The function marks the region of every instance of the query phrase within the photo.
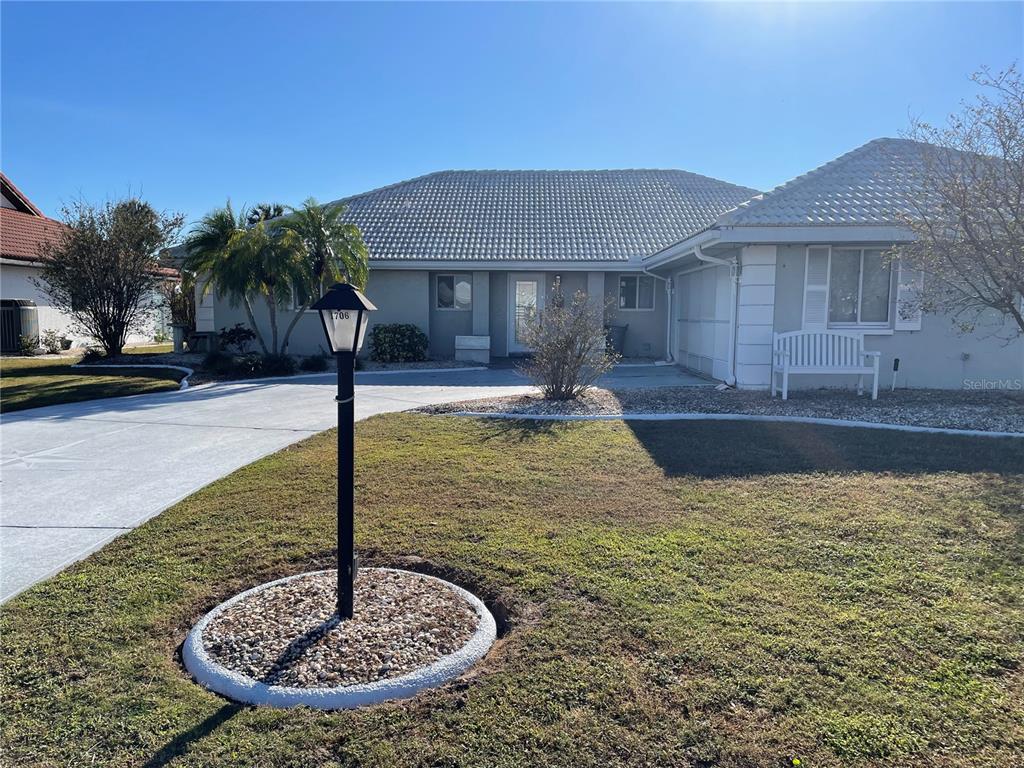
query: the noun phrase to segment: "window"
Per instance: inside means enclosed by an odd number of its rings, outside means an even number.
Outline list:
[[[293,285],[291,289],[291,299],[290,310],[296,312],[300,311],[304,305],[306,300],[306,291],[301,287],[297,285]],[[317,292],[317,294],[311,298],[311,303],[315,301],[321,293]],[[315,310],[307,309],[306,312],[315,312]]]
[[[891,266],[885,257],[883,249],[832,248],[829,287],[828,320],[830,325],[857,325],[861,324],[886,325],[889,320]]]
[[[436,308],[443,310],[470,310],[472,306],[472,284],[470,275],[437,275],[436,280]]]
[[[619,300],[618,305],[620,309],[635,310],[652,310],[654,306],[654,278],[646,275],[625,275],[619,277]]]

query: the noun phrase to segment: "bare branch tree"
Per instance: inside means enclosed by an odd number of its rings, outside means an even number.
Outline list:
[[[617,355],[608,351],[604,326],[604,317],[608,304],[599,298],[589,298],[584,292],[578,292],[566,303],[560,284],[556,281],[549,295],[549,307],[526,319],[524,339],[534,352],[521,369],[541,390],[545,399],[556,400],[575,399],[587,391],[602,374],[610,370],[617,360]]]
[[[142,330],[159,302],[156,292],[168,276],[156,260],[159,251],[173,243],[184,221],[182,215],[157,212],[147,203],[134,197],[97,207],[81,201],[62,210],[65,226],[59,237],[40,246],[41,279],[35,282],[52,300],[54,307],[72,318],[77,327],[96,340],[108,355],[119,354],[131,333]]]
[[[900,248],[901,259],[927,276],[917,303],[922,311],[950,313],[960,330],[967,333],[985,324],[1009,339],[1024,334],[1024,127],[1024,85],[1015,66],[996,74],[986,68],[972,77],[984,91],[939,127],[915,120],[906,137],[933,145],[922,149],[920,190],[904,223],[915,233],[916,241]]]

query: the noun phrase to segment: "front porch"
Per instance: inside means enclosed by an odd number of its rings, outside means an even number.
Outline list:
[[[585,270],[568,263],[565,268],[480,270],[418,270],[372,269],[366,294],[379,308],[370,321],[374,324],[399,322],[416,324],[426,332],[430,341],[429,354],[434,359],[464,359],[468,362],[482,363],[529,353],[522,339],[523,327],[532,313],[545,310],[557,285],[567,298],[580,291],[607,303],[606,324],[624,328],[623,352],[627,358],[665,359],[667,334],[667,299],[664,281],[634,269]]]

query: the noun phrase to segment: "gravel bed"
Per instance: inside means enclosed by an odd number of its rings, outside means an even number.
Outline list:
[[[418,409],[423,412],[438,414],[464,411],[521,413],[525,415],[573,415],[647,413],[722,413],[813,417],[892,424],[1024,433],[1024,392],[1001,391],[901,390],[880,393],[877,401],[848,390],[792,390],[788,401],[770,397],[767,392],[730,390],[718,391],[712,387],[665,387],[612,391],[595,387],[576,401],[562,402],[546,401],[534,394],[449,403]]]
[[[479,618],[471,605],[446,584],[411,573],[372,568],[360,570],[356,581],[354,618],[340,623],[334,615],[337,592],[334,573],[310,574],[259,592],[227,609],[212,621],[203,634],[204,649],[218,663],[231,670],[273,686],[321,688],[367,683],[397,677],[428,665],[464,646],[478,628]]]

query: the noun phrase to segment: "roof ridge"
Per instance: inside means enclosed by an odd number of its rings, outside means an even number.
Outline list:
[[[349,202],[407,185],[423,181],[430,178],[450,174],[568,174],[598,174],[621,173],[666,173],[681,174],[694,178],[729,186],[741,190],[758,193],[755,188],[730,182],[714,177],[682,169],[672,168],[616,168],[594,169],[502,169],[498,168],[482,169],[459,169],[453,168],[438,170],[412,177],[334,200],[325,204],[329,205],[348,204]]]

